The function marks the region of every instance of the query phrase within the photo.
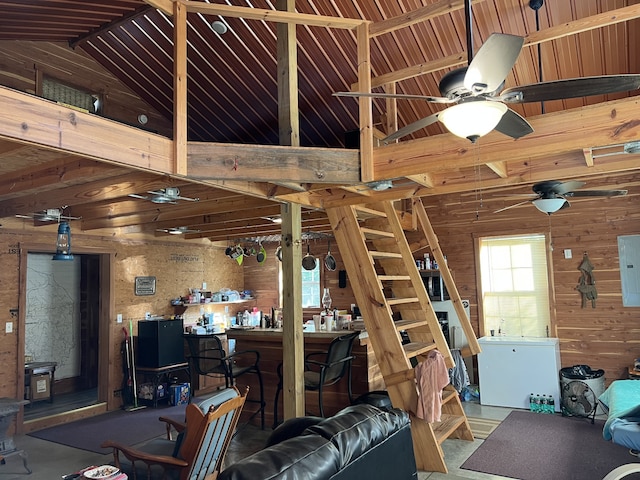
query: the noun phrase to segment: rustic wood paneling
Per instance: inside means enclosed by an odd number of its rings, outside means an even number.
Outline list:
[[[471,303],[471,320],[475,331],[479,333],[477,278],[473,248],[474,237],[532,233],[550,233],[553,243],[552,260],[554,276],[556,310],[555,315],[563,367],[581,364],[604,369],[607,383],[620,378],[626,378],[626,369],[640,353],[640,311],[636,308],[626,308],[622,306],[617,237],[621,235],[636,235],[640,233],[640,193],[637,175],[621,175],[614,178],[588,181],[584,189],[597,189],[604,185],[616,184],[623,188],[629,187],[629,196],[614,198],[592,198],[570,199],[571,207],[547,217],[530,204],[499,213],[493,213],[494,199],[481,195],[447,195],[436,198],[425,198],[424,202],[443,251],[455,276],[456,284],[463,298],[469,298]],[[586,308],[581,308],[581,296],[575,289],[581,276],[578,268],[585,251],[595,267],[594,273],[598,295],[595,309],[589,301]],[[573,259],[564,259],[564,249],[572,249]],[[408,234],[416,246],[422,241],[413,234]],[[517,203],[520,199],[506,198],[505,203]]]

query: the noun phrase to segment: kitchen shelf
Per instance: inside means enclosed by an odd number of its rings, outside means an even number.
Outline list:
[[[204,302],[196,303],[184,303],[172,304],[172,306],[177,307],[185,307],[185,308],[198,306],[200,307],[210,305],[217,305],[236,304],[251,301],[256,299],[256,297],[245,297],[245,298],[238,300],[229,301],[209,302],[208,303]]]

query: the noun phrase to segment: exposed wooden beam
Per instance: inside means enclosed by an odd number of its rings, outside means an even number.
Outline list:
[[[510,162],[531,158],[538,158],[572,150],[582,151],[586,142],[595,145],[610,145],[640,139],[640,97],[631,97],[623,99],[528,118],[534,129],[533,133],[515,141],[494,131],[480,140],[479,160],[476,149],[466,140],[458,138],[451,134],[443,134],[385,146],[374,149],[374,162],[375,180],[414,175],[419,173],[440,171],[473,166],[479,161],[484,164],[503,161],[507,157]]]
[[[525,37],[525,46],[530,46],[576,34],[631,20],[640,17],[640,3],[595,15],[531,33]],[[391,82],[396,82],[437,71],[462,65],[467,63],[467,53],[460,53],[441,59],[433,61],[428,61],[373,78],[370,83],[372,88],[378,87]],[[351,85],[351,91],[361,91],[357,82]],[[376,24],[372,24],[371,28],[374,29]]]
[[[169,16],[173,15],[173,0],[143,0],[144,2],[161,11]]]
[[[493,162],[487,163],[487,167],[488,167],[501,178],[507,178],[508,174],[507,168],[507,164],[506,160],[501,162]]]
[[[175,1],[173,20],[174,25],[173,86],[173,161],[174,165],[173,170],[176,174],[183,175],[187,174],[187,109],[188,105],[187,98],[187,10],[181,1]]]
[[[272,22],[290,23],[300,25],[306,25],[320,27],[344,29],[353,29],[364,23],[370,23],[366,20],[298,13],[293,12],[234,6],[219,4],[206,3],[198,1],[185,0],[184,2],[189,12],[211,15],[216,15],[254,20]]]
[[[171,186],[174,182],[168,177],[163,177],[140,172],[123,174],[91,182],[86,176],[84,183],[62,188],[57,184],[51,184],[56,188],[47,195],[28,195],[0,202],[0,217],[19,213],[24,214],[36,212],[49,208],[58,208],[62,206],[72,206],[119,198],[131,194]],[[87,171],[80,167],[79,171]]]
[[[388,19],[372,24],[369,34],[372,38],[383,34],[392,32],[415,24],[421,22],[427,21],[438,16],[444,15],[463,8],[464,6],[464,0],[440,0],[440,1]],[[474,4],[480,3],[485,0],[476,0]]]
[[[189,178],[202,180],[215,179],[224,179],[289,182],[302,183],[356,183],[360,181],[358,150],[287,146],[270,146],[189,142],[188,173]]]
[[[372,102],[371,98],[360,97],[359,100],[360,154],[360,175],[363,182],[368,182],[373,180],[373,120]],[[368,24],[361,24],[357,29],[357,47],[358,77],[360,86],[364,92],[371,92],[371,67],[370,60],[371,56]]]

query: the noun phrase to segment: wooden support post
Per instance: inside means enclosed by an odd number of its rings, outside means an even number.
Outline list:
[[[373,160],[373,133],[372,102],[371,98],[363,96],[359,98],[360,141],[361,180],[364,182],[369,182],[374,180]],[[358,66],[358,81],[362,92],[370,93],[371,88],[370,52],[369,23],[364,23],[356,28],[357,36]]]
[[[181,1],[177,1],[173,3],[174,39],[174,90],[173,99],[174,103],[173,116],[173,164],[175,173],[182,175],[187,175],[187,9]]]

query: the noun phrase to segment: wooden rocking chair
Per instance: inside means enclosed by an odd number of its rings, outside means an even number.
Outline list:
[[[144,462],[147,466],[147,479],[152,480],[152,466],[156,465],[162,467],[162,479],[173,478],[196,480],[214,480],[218,475],[246,399],[247,391],[241,396],[237,388],[231,387],[235,392],[234,398],[228,399],[229,389],[218,394],[226,399],[217,406],[212,406],[205,414],[197,405],[189,404],[186,408],[186,427],[175,441],[159,438],[151,441],[139,448],[134,448],[111,441],[104,441],[102,448],[113,448],[114,462],[117,467],[121,468],[119,453],[122,453],[131,463],[133,480],[136,480],[136,462]],[[167,477],[171,471],[177,472],[177,476]]]

